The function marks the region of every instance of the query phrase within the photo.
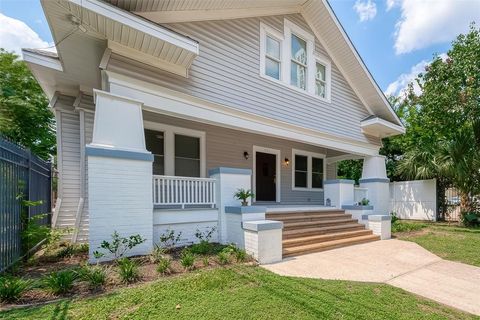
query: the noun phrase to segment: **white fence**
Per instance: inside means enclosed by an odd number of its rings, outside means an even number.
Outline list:
[[[215,179],[207,178],[182,177],[174,176],[167,176],[153,175],[153,201],[154,205],[171,205],[175,206],[180,205],[183,209],[187,205],[198,205],[215,207]]]
[[[355,187],[354,190],[354,199],[355,203],[356,203],[360,202],[363,198],[368,199],[368,189],[366,188]]]
[[[437,203],[436,182],[435,178],[430,180],[422,180],[410,181],[394,182],[390,183],[390,211],[394,212],[400,219],[424,220],[428,220],[432,221],[436,220]]]

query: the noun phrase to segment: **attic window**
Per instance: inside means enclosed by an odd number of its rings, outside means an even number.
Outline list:
[[[270,79],[277,80],[281,80],[283,77],[282,69],[283,67],[283,35],[276,30],[262,23],[260,25],[260,49],[261,53],[260,60],[261,75],[268,77]]]

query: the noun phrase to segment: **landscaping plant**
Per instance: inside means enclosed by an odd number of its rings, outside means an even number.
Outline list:
[[[225,265],[229,263],[230,261],[230,253],[229,251],[221,250],[223,251],[219,252],[217,256],[218,262],[221,265]]]
[[[241,200],[242,206],[248,206],[248,199],[254,197],[254,195],[251,190],[247,189],[240,188],[235,192],[234,196],[236,199]]]
[[[208,256],[204,256],[202,260],[204,266],[207,267],[209,266],[209,258]]]
[[[205,255],[211,253],[213,249],[213,246],[211,242],[210,242],[214,232],[216,231],[216,227],[211,227],[213,228],[208,228],[203,232],[201,232],[198,228],[196,231],[195,236],[199,241],[199,243],[195,244],[194,244],[189,248],[190,252],[195,253],[193,254]]]
[[[157,272],[161,274],[165,274],[170,272],[171,262],[172,261],[168,258],[162,257],[158,262],[157,268]]]
[[[19,299],[25,291],[31,288],[33,283],[31,280],[27,280],[20,278],[14,277],[9,275],[5,275],[0,277],[0,302],[13,302]]]
[[[78,272],[81,280],[85,281],[88,283],[90,290],[96,290],[102,288],[106,282],[107,278],[107,270],[103,267],[101,265],[91,266],[86,265]]]
[[[174,230],[168,229],[165,234],[161,234],[159,238],[160,246],[162,248],[167,252],[171,251],[177,244],[180,241],[182,233],[180,232],[177,234],[175,234]]]
[[[371,201],[365,198],[362,199],[362,200],[358,202],[358,205],[362,206],[366,206],[369,205],[370,202]]]
[[[135,235],[132,235],[128,237],[121,237],[116,230],[111,236],[112,240],[113,241],[109,242],[105,240],[101,243],[100,248],[103,249],[113,255],[114,259],[116,260],[123,257],[127,252],[136,246],[146,241],[146,239],[142,238],[139,234]],[[93,254],[98,259],[105,256],[104,252],[95,251]]]
[[[237,262],[244,262],[247,258],[247,254],[245,250],[237,248],[235,251],[235,257]]]
[[[132,283],[138,280],[139,279],[139,275],[138,264],[134,261],[128,258],[122,258],[118,260],[118,273],[123,283]]]
[[[181,254],[180,263],[185,269],[186,270],[191,270],[194,268],[195,256],[193,253],[186,249],[184,250],[183,250]]]
[[[164,256],[166,252],[166,250],[156,244],[155,244],[153,249],[150,255],[150,261],[154,263],[158,263]]]
[[[77,273],[72,270],[63,270],[56,272],[52,272],[43,279],[44,286],[51,292],[56,295],[64,294],[69,292],[73,289],[74,283],[77,278]]]

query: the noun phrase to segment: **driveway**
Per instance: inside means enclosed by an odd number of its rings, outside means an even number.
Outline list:
[[[393,239],[391,240],[377,241],[323,252],[310,254],[286,259],[281,262],[262,266],[265,268],[280,275],[314,278],[386,283],[413,293],[473,314],[480,315],[480,268],[460,263],[443,260],[415,243]]]

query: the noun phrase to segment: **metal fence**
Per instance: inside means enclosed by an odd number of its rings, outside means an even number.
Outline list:
[[[48,215],[37,222],[50,225],[52,201],[51,202],[52,168],[51,163],[42,160],[34,155],[28,150],[17,144],[11,142],[0,136],[0,272],[2,271],[19,258],[22,254],[21,234],[22,222],[22,211],[29,217],[47,213]],[[33,206],[23,206],[23,200],[36,201],[42,200],[42,204]]]

